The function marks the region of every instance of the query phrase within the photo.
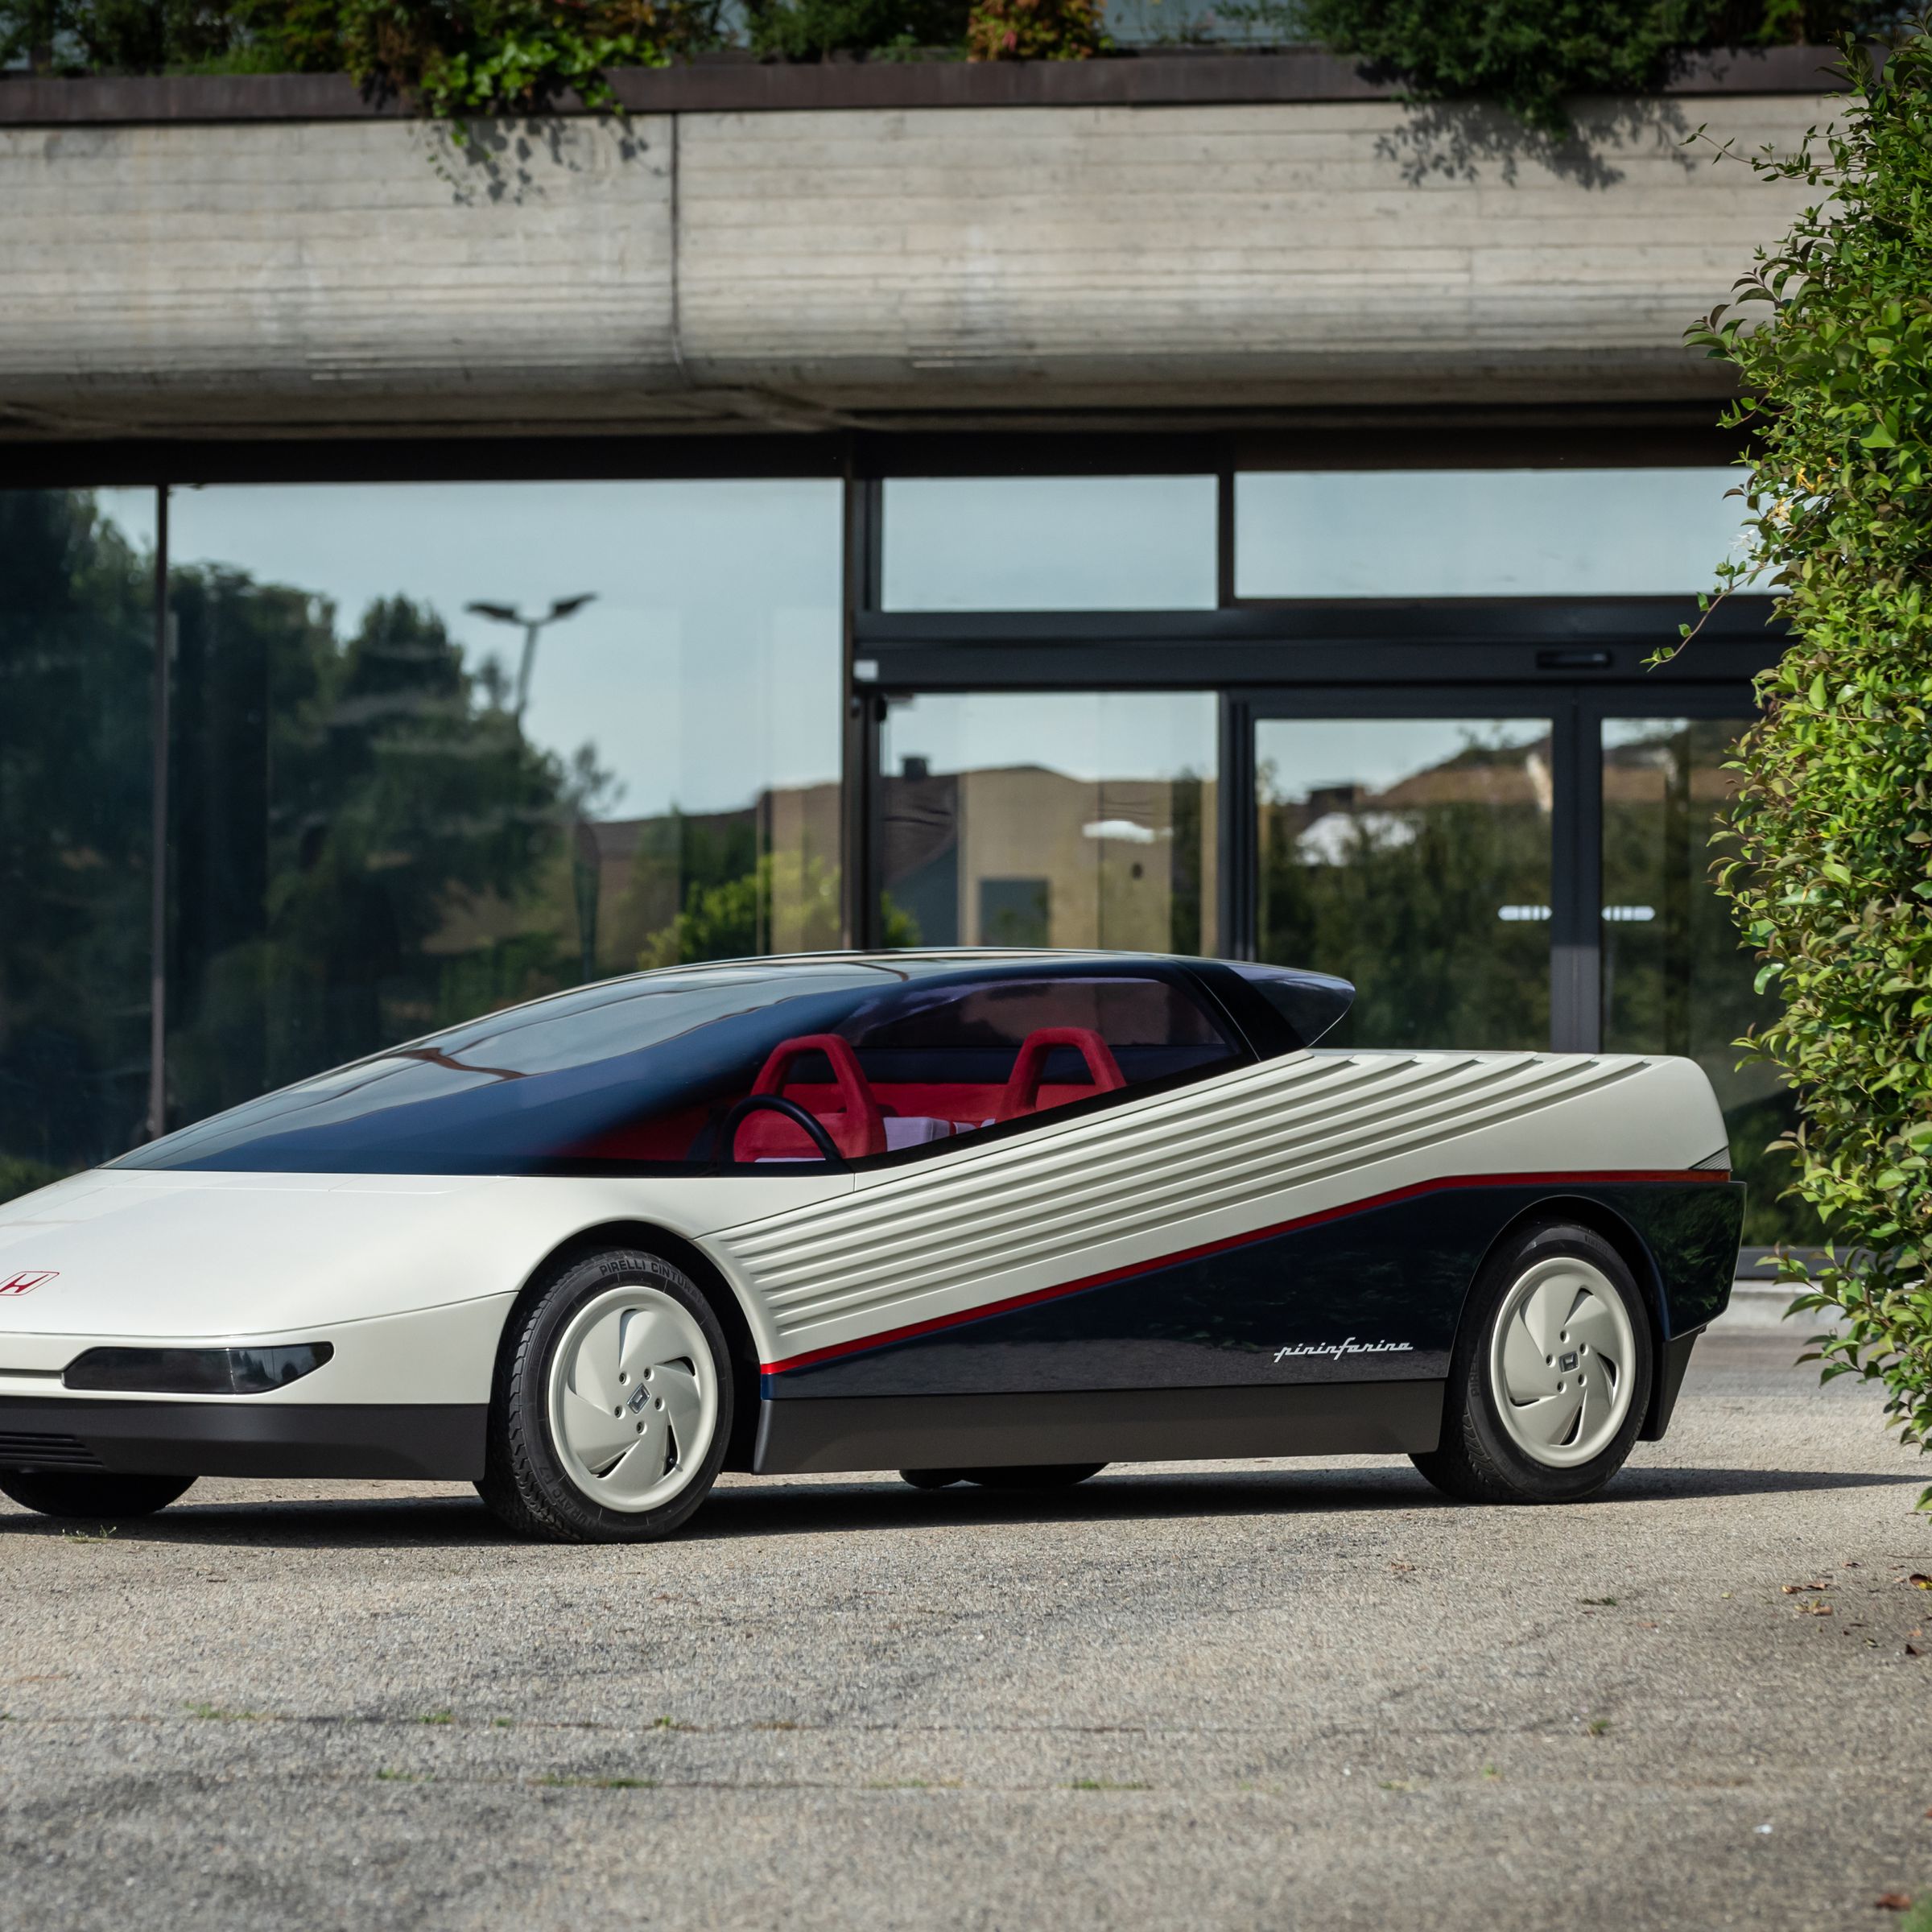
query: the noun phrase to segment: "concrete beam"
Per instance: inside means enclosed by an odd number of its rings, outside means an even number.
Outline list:
[[[1410,109],[1391,101],[640,114],[624,126],[582,118],[493,126],[466,150],[433,125],[394,118],[0,126],[0,434],[19,438],[782,427],[1134,419],[1149,410],[1240,424],[1316,406],[1690,400],[1722,394],[1722,369],[1684,352],[1680,339],[1806,198],[1684,142],[1699,121],[1743,151],[1793,145],[1831,109],[1817,95],[1769,94],[1579,103],[1581,144],[1554,154],[1487,109]]]

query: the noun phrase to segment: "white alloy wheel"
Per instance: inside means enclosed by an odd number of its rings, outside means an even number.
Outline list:
[[[611,1510],[634,1514],[661,1507],[687,1485],[706,1459],[717,1423],[719,1393],[711,1349],[696,1319],[679,1302],[654,1287],[638,1283],[613,1288],[590,1299],[571,1319],[552,1354],[547,1393],[551,1438],[559,1460],[573,1485],[592,1502]]]
[[[1605,1274],[1590,1261],[1568,1254],[1538,1259],[1510,1287],[1497,1314],[1490,1340],[1491,1385],[1499,1418],[1513,1444],[1533,1461],[1552,1468],[1566,1468],[1587,1463],[1610,1445],[1627,1417],[1636,1381],[1637,1340],[1623,1297]]]

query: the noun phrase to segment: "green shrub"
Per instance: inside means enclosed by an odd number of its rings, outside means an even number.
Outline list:
[[[715,6],[700,0],[249,0],[254,15],[292,53],[308,53],[313,64],[343,67],[366,89],[412,93],[434,114],[453,119],[547,106],[571,92],[593,107],[616,105],[605,76],[609,68],[663,66],[673,52],[715,39]],[[312,52],[299,39],[306,15]]]
[[[1878,76],[1855,48],[1843,117],[1792,157],[1755,159],[1760,175],[1827,191],[1690,337],[1735,368],[1742,395],[1726,421],[1752,427],[1760,442],[1746,488],[1755,555],[1723,573],[1732,584],[1767,572],[1793,638],[1777,667],[1760,681],[1765,712],[1739,746],[1741,783],[1728,828],[1738,843],[1718,879],[1783,1009],[1744,1043],[1784,1070],[1799,1096],[1798,1191],[1819,1212],[1835,1245],[1814,1280],[1792,1261],[1795,1311],[1841,1310],[1845,1331],[1819,1342],[1826,1377],[1852,1373],[1883,1383],[1905,1442],[1932,1449],[1932,49],[1922,21]]]
[[[972,14],[967,40],[968,58],[976,60],[1086,59],[1104,51],[1109,43],[1104,32],[1100,0],[976,0]]]
[[[1663,79],[1672,53],[1699,47],[1830,40],[1891,17],[1897,10],[1867,0],[1293,0],[1307,36],[1402,79],[1418,101],[1482,97],[1493,100],[1534,127],[1559,138],[1571,131],[1563,98],[1579,93],[1641,92]]]
[[[919,47],[958,47],[966,38],[970,0],[746,0],[745,16],[747,36],[755,51],[789,60],[812,60],[840,53],[908,53]]]
[[[613,105],[605,72],[613,66],[647,64],[720,43],[720,0],[0,0],[0,61],[63,72],[348,71],[376,92],[411,92],[433,111],[454,117],[540,108],[573,91],[594,105]],[[1292,40],[1315,39],[1403,80],[1418,101],[1488,97],[1554,137],[1568,131],[1563,99],[1576,92],[1642,90],[1663,77],[1673,53],[1696,47],[1820,39],[1882,24],[1897,12],[1880,0],[1224,0],[1215,10],[1224,26]],[[980,60],[1081,58],[1107,50],[1100,0],[744,0],[743,37],[756,52],[791,60],[947,48]]]
[[[0,64],[18,60],[57,71],[134,73],[201,71],[345,72],[373,93],[411,93],[432,114],[454,118],[542,109],[573,91],[592,105],[615,105],[605,74],[612,67],[662,65],[675,53],[716,43],[718,0],[0,0]]]

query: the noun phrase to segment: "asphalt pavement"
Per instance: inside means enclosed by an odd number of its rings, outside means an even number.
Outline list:
[[[1910,1507],[1932,1468],[1896,1447],[1868,1391],[1791,1370],[1789,1335],[1743,1328],[1704,1343],[1668,1441],[1645,1447],[1602,1501],[1563,1509],[1475,1509],[1439,1500],[1404,1463],[1370,1460],[1124,1468],[1046,1501],[960,1489],[921,1494],[890,1479],[729,1480],[681,1541],[642,1550],[534,1546],[506,1540],[465,1489],[206,1481],[157,1519],[81,1534],[0,1505],[0,1927],[817,1927],[1805,1928],[1897,1926],[1880,1898],[1932,1895],[1932,1523]]]

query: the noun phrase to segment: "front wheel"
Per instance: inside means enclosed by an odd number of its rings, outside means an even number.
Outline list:
[[[714,1484],[730,1438],[734,1396],[729,1347],[715,1311],[691,1279],[665,1259],[640,1250],[609,1250],[568,1263],[518,1311],[504,1342],[491,1408],[485,1477],[477,1486],[490,1510],[518,1533],[547,1540],[615,1542],[654,1541],[674,1533],[695,1512]]]
[[[1574,1502],[1598,1492],[1624,1464],[1648,1408],[1653,1370],[1650,1323],[1629,1269],[1612,1245],[1591,1228],[1554,1220],[1530,1228],[1488,1263],[1470,1298],[1452,1360],[1441,1442],[1437,1450],[1411,1459],[1434,1486],[1461,1501],[1517,1503]]]
[[[109,1521],[153,1514],[177,1500],[196,1480],[192,1476],[122,1474],[60,1472],[0,1472],[0,1492],[25,1508],[52,1517]]]

